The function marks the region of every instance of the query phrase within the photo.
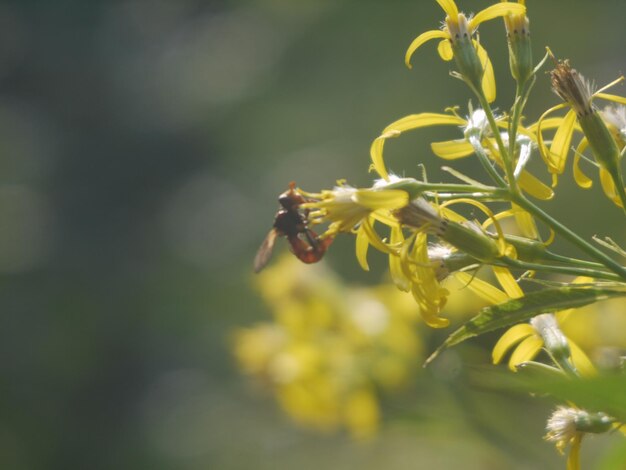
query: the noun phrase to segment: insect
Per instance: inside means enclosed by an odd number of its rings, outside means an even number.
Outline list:
[[[273,226],[260,247],[254,259],[254,270],[256,274],[269,262],[277,237],[282,236],[286,237],[293,254],[303,262],[308,264],[320,261],[333,239],[331,238],[322,239],[312,230],[308,228],[306,219],[308,210],[301,211],[300,205],[306,202],[306,199],[295,191],[295,183],[291,181],[289,189],[280,195],[278,199],[281,206],[275,217]]]

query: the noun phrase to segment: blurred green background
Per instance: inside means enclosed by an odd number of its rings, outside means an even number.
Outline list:
[[[469,96],[462,83],[448,76],[450,66],[438,59],[434,42],[417,51],[412,72],[403,66],[405,48],[418,33],[438,26],[444,15],[434,1],[313,0],[39,1],[0,2],[0,221],[1,318],[0,323],[0,467],[8,469],[249,469],[277,469],[564,468],[553,446],[541,440],[551,401],[477,391],[458,374],[422,372],[411,391],[387,404],[389,421],[375,440],[356,444],[344,435],[322,435],[295,427],[277,408],[271,396],[258,393],[239,372],[230,352],[232,329],[269,318],[252,285],[251,260],[272,222],[278,194],[293,180],[308,191],[331,187],[339,177],[355,185],[370,185],[368,145],[385,125],[407,114],[461,105],[463,113]],[[600,85],[624,72],[626,4],[622,1],[528,1],[536,58],[546,45]],[[598,233],[624,238],[624,225],[613,224],[620,211],[608,204],[598,188],[582,193],[566,177],[561,180],[558,197],[544,206],[587,236]],[[441,164],[428,153],[428,141],[457,137],[453,129],[414,133],[388,145],[387,162],[397,172],[418,176],[418,163],[424,163],[436,182]],[[481,40],[492,56],[499,84],[498,107],[506,111],[512,97],[503,27],[499,20],[481,26]],[[327,261],[352,282],[377,283],[382,276],[359,272],[350,239],[337,241]],[[611,468],[610,455],[624,451],[609,437],[586,441],[582,457],[596,468]],[[531,121],[559,100],[549,92],[547,77],[541,74],[527,111]],[[454,370],[489,359],[477,342],[448,356]],[[465,0],[459,7],[476,12],[491,2]],[[470,160],[457,168],[480,178]],[[488,350],[497,334],[484,342]]]

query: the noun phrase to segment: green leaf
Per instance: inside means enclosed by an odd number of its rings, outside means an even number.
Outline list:
[[[504,303],[484,308],[473,318],[450,335],[445,341],[427,360],[425,365],[431,362],[440,352],[449,347],[460,343],[470,338],[501,328],[522,322],[542,313],[552,313],[562,310],[581,307],[599,301],[621,296],[626,296],[626,291],[595,288],[569,287],[558,287],[530,293],[523,297],[510,300]]]

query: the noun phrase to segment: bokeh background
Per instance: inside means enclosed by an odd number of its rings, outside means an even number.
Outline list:
[[[440,61],[432,43],[417,51],[412,72],[403,66],[404,50],[417,33],[436,27],[444,16],[434,1],[315,0],[33,1],[0,2],[0,291],[0,467],[8,469],[212,469],[491,468],[560,468],[565,465],[551,445],[540,440],[551,401],[484,391],[464,381],[463,374],[419,372],[412,387],[385,404],[385,421],[376,439],[354,443],[344,432],[325,434],[297,427],[281,413],[270,394],[260,393],[239,371],[231,352],[233,330],[270,318],[255,289],[250,261],[272,222],[278,195],[292,179],[308,190],[330,187],[340,177],[357,186],[370,184],[368,145],[386,124],[406,114],[466,104],[470,98],[462,83],[448,76],[450,66]],[[624,55],[626,4],[621,0],[528,2],[536,57],[547,46],[602,85],[626,70]],[[544,205],[586,236],[598,233],[624,237],[618,210],[606,203],[598,187],[584,193],[563,177],[556,199]],[[428,142],[456,136],[453,129],[414,133],[388,146],[387,162],[395,171],[417,176],[419,162],[427,166],[431,181],[440,178],[439,163],[428,153]],[[481,26],[481,41],[490,52],[499,82],[498,107],[506,111],[512,96],[502,23],[498,21]],[[377,284],[383,275],[361,273],[353,256],[352,240],[337,240],[327,262],[351,283]],[[615,454],[625,453],[618,440],[604,437],[584,443],[583,458],[593,468],[611,468]],[[448,356],[454,370],[486,361],[495,336]],[[527,112],[532,121],[558,100],[549,91],[547,78],[541,73]],[[459,7],[476,12],[490,2],[466,0]],[[458,169],[479,177],[471,162],[462,162]],[[431,351],[443,333],[425,347]]]

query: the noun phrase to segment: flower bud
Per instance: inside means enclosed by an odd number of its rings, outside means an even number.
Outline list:
[[[561,453],[569,443],[580,446],[580,436],[584,433],[603,433],[609,431],[612,427],[615,420],[611,417],[602,412],[592,413],[575,408],[561,406],[556,409],[549,419],[546,426],[547,432],[545,439],[554,443]]]
[[[533,68],[532,53],[528,17],[524,14],[514,14],[512,13],[504,17],[505,25],[507,33],[507,39],[509,51],[509,59],[511,74],[518,83],[524,83],[529,79],[533,72]],[[522,0],[518,3],[524,3]]]
[[[476,259],[483,262],[488,263],[499,257],[500,253],[496,242],[485,233],[477,226],[471,225],[465,225],[449,221],[445,233],[440,237],[461,251],[466,253]]]
[[[570,356],[570,349],[567,339],[559,327],[555,317],[552,313],[537,315],[529,321],[533,327],[542,338],[546,350],[557,362],[568,361]]]
[[[620,153],[616,141],[593,104],[590,86],[583,76],[570,66],[569,61],[558,61],[556,68],[550,73],[553,90],[574,109],[579,123],[588,141],[597,162],[609,171],[617,165]]]
[[[477,90],[482,90],[482,80],[484,73],[484,69],[479,57],[471,36],[467,18],[463,13],[459,13],[457,18],[446,17],[446,25],[449,32],[453,55],[460,75]]]
[[[478,227],[473,225],[467,225],[451,221],[442,216],[423,198],[416,198],[406,206],[394,212],[395,217],[404,225],[418,229],[437,236],[464,253],[479,261],[490,262],[499,257],[499,250],[496,242]]]
[[[506,242],[514,247],[516,252],[517,258],[522,261],[529,262],[540,262],[553,259],[549,255],[546,247],[544,243],[533,239],[506,234],[505,237]]]

